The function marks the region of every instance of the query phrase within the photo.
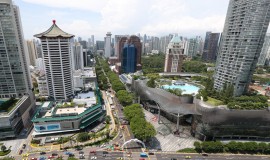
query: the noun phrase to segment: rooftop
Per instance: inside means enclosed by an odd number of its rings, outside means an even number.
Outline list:
[[[88,67],[90,68],[84,68],[84,70],[78,70],[74,71],[74,77],[80,77],[84,78],[91,77],[96,77],[95,69],[92,67]]]
[[[46,31],[39,34],[34,35],[35,37],[40,38],[48,37],[49,38],[55,37],[59,37],[70,38],[75,36],[71,34],[69,34],[67,33],[62,30],[56,25],[56,21],[54,19],[53,21],[53,25]]]
[[[180,38],[176,33],[172,39],[171,39],[170,43],[178,43],[182,42]]]
[[[2,100],[4,99],[1,99],[0,108],[0,112],[5,112],[9,113],[16,105],[19,99],[10,99],[3,101]]]

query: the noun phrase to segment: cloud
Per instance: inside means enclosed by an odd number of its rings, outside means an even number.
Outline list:
[[[212,31],[221,32],[224,24],[227,6],[221,5],[214,0],[207,0],[209,7],[214,9],[206,11],[204,7],[201,8],[196,5],[202,4],[201,0],[188,1],[188,0],[122,0],[82,0],[78,1],[70,0],[22,0],[25,2],[37,5],[51,7],[53,11],[48,12],[48,16],[55,17],[61,17],[61,23],[60,27],[67,32],[80,36],[86,39],[93,33],[98,39],[103,39],[107,31],[109,31],[113,34],[133,34],[138,33],[158,36],[173,33],[178,33],[189,36],[194,36],[194,34],[204,35],[206,31]],[[98,21],[89,18],[93,13],[100,15]],[[79,14],[81,10],[84,14],[72,16],[72,10],[77,11],[73,14]],[[223,4],[229,0],[218,0]],[[59,11],[55,10],[58,8],[62,9]],[[200,11],[205,14],[200,15]],[[220,10],[216,8],[221,8]]]

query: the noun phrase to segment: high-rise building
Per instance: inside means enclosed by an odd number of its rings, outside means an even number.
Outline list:
[[[95,45],[94,35],[91,35],[92,46],[94,47]]]
[[[167,48],[166,53],[165,61],[164,72],[181,72],[182,68],[182,66],[184,58],[184,43],[183,43],[178,35],[175,35],[171,40]]]
[[[208,32],[207,31],[205,39],[203,52],[202,59],[205,61],[210,62],[208,61],[212,62],[216,60],[216,58],[218,50],[218,45],[220,33],[216,33]]]
[[[96,50],[104,50],[105,42],[103,41],[96,41]]]
[[[13,4],[11,0],[0,1],[0,53],[1,57],[0,60],[0,98],[20,97],[27,93],[30,93],[32,86],[29,69],[29,59],[24,39],[21,22],[19,8]]]
[[[82,41],[82,38],[80,37],[78,37],[78,42]]]
[[[247,89],[251,80],[251,77],[253,73],[255,68],[264,42],[264,38],[269,24],[270,16],[270,0],[262,0],[258,1],[250,0],[230,0],[225,23],[220,44],[216,65],[214,80],[214,88],[221,90],[225,83],[231,83],[234,87],[234,95],[237,96],[242,95]]]
[[[114,51],[115,54],[113,55],[116,57],[118,57],[119,53],[119,43],[121,38],[124,37],[128,37],[128,35],[115,35]]]
[[[46,31],[34,36],[41,40],[42,50],[43,57],[46,70],[45,69],[46,75],[48,88],[49,92],[49,96],[57,100],[61,100],[66,99],[73,95],[72,65],[71,43],[70,44],[71,38],[75,36],[62,31],[56,24],[54,19],[52,26]]]
[[[267,59],[269,62],[270,52],[270,33],[268,33],[265,37],[264,43],[260,54],[260,57],[259,57],[257,65],[261,65],[262,66],[266,65],[269,66],[269,64],[266,64]]]
[[[122,65],[121,63],[124,61],[122,61],[123,55],[124,47],[126,44],[133,45],[136,49],[136,71],[139,70],[141,70],[142,66],[141,65],[141,59],[142,45],[140,41],[140,38],[134,35],[133,35],[129,37],[122,37],[120,40],[118,44],[118,48],[120,49],[121,47],[121,50],[119,52],[118,59],[118,63],[116,65],[116,69],[118,73],[121,73]]]
[[[121,73],[132,73],[136,72],[137,58],[137,50],[134,45],[135,44],[128,44],[127,42],[124,46],[123,51],[122,49],[122,54],[121,69]]]
[[[72,65],[73,70],[83,70],[84,66],[83,61],[83,49],[82,45],[79,44],[81,43],[75,43],[74,45],[73,43],[72,50],[72,63],[73,61]]]
[[[195,37],[197,38],[190,38],[188,41],[188,51],[187,53],[188,57],[193,58],[195,56],[200,55],[202,54],[203,46],[203,42],[201,37],[199,36]]]
[[[103,55],[107,58],[109,58],[111,56],[112,52],[110,51],[112,51],[111,42],[111,34],[112,36],[111,32],[107,32],[106,37],[104,37],[105,45],[104,47],[105,51],[105,55]]]
[[[27,40],[26,42],[28,50],[30,62],[30,65],[35,66],[36,66],[35,61],[37,58],[38,57],[37,52],[36,45],[34,41],[32,40]]]
[[[171,33],[170,35],[161,37],[160,39],[160,43],[159,48],[160,52],[165,53],[166,51],[166,49],[168,45],[173,37],[173,36]]]
[[[81,40],[83,41],[79,41],[79,42],[83,48],[83,49],[87,49],[87,41]]]

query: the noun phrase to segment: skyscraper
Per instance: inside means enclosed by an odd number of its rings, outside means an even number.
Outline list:
[[[181,40],[179,36],[175,35],[171,40],[167,48],[166,53],[165,61],[164,72],[181,72],[182,68],[182,65],[184,57],[184,44]]]
[[[81,43],[75,43],[74,45],[73,43],[72,50],[72,60],[73,70],[79,70],[79,69],[83,70],[84,66],[83,57],[83,49],[82,45],[79,44]]]
[[[117,69],[118,73],[121,73],[122,68],[122,64],[121,63],[123,62],[124,48],[128,44],[130,48],[129,47],[130,51],[129,53],[131,52],[133,45],[136,49],[136,71],[139,70],[141,70],[142,66],[141,65],[141,59],[142,45],[140,41],[140,38],[134,35],[133,35],[129,37],[122,37],[120,40],[118,44],[118,48],[120,49],[118,57],[118,62],[120,62],[116,64],[116,71]],[[132,55],[134,55],[133,53]]]
[[[112,48],[111,45],[111,34],[112,36],[111,32],[107,32],[106,37],[104,37],[105,44],[104,48],[105,52],[105,55],[103,55],[107,58],[109,58],[111,55]]]
[[[190,38],[188,41],[188,51],[187,53],[189,57],[194,58],[192,57],[199,55],[197,54],[201,55],[202,53],[203,46],[203,42],[200,36],[195,37],[197,38]]]
[[[70,44],[71,38],[75,36],[62,31],[55,23],[55,20],[53,20],[53,25],[46,31],[34,36],[41,40],[42,49],[42,53],[44,58],[44,62],[46,70],[45,69],[47,81],[49,93],[49,96],[57,100],[61,100],[69,98],[73,93],[73,82],[72,77],[71,46],[71,42]]]
[[[34,40],[27,40],[26,42],[28,50],[30,61],[30,65],[35,66],[36,64],[35,62],[38,57],[37,52],[36,44],[35,44]]]
[[[209,61],[211,62],[212,60],[212,62],[216,60],[217,53],[218,49],[218,45],[219,37],[220,33],[216,33],[208,32],[207,31],[205,39],[203,52],[202,59],[205,61],[209,62]]]
[[[266,64],[266,60],[270,61],[269,60],[270,54],[270,34],[268,33],[265,37],[264,43],[260,54],[260,57],[259,57],[257,65],[262,65],[260,66],[268,65],[270,64]]]
[[[269,24],[270,16],[270,0],[261,0],[257,1],[251,0],[230,0],[225,23],[223,31],[217,59],[214,80],[214,88],[221,90],[225,83],[231,83],[234,87],[234,95],[237,96],[242,95],[247,89],[258,60],[259,55],[261,51],[264,40],[265,35]]]
[[[115,35],[115,44],[114,42],[115,55],[113,56],[118,57],[119,53],[119,43],[121,38],[124,37],[128,37],[128,35]]]
[[[91,35],[92,46],[94,49],[95,45],[95,42],[94,35]]]
[[[121,72],[122,73],[132,73],[136,72],[137,58],[137,50],[134,45],[135,44],[129,44],[127,42],[124,46],[124,47],[122,51]]]
[[[11,0],[0,1],[0,56],[1,54],[0,63],[0,98],[19,97],[25,94],[30,92],[32,84],[31,82],[30,75],[28,67],[29,66],[28,62],[29,60],[23,34],[21,22],[19,8],[13,4]]]

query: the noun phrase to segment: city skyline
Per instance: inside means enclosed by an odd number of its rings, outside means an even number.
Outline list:
[[[114,35],[128,34],[130,35],[140,33],[155,36],[162,36],[167,35],[170,33],[180,33],[180,35],[187,37],[193,37],[197,35],[204,37],[206,31],[221,32],[225,21],[226,12],[229,0],[221,0],[217,1],[213,0],[205,0],[202,2],[198,0],[189,1],[185,0],[170,0],[169,2],[152,0],[146,2],[140,1],[109,1],[105,0],[99,1],[81,1],[79,4],[74,1],[68,1],[58,0],[57,2],[49,0],[45,1],[35,0],[15,0],[15,2],[20,8],[24,31],[26,39],[32,39],[34,34],[49,27],[47,23],[53,19],[55,19],[60,26],[69,33],[74,33],[76,38],[81,37],[86,40],[95,34],[95,40],[104,40],[105,35],[109,30]],[[43,14],[36,14],[37,12]]]

